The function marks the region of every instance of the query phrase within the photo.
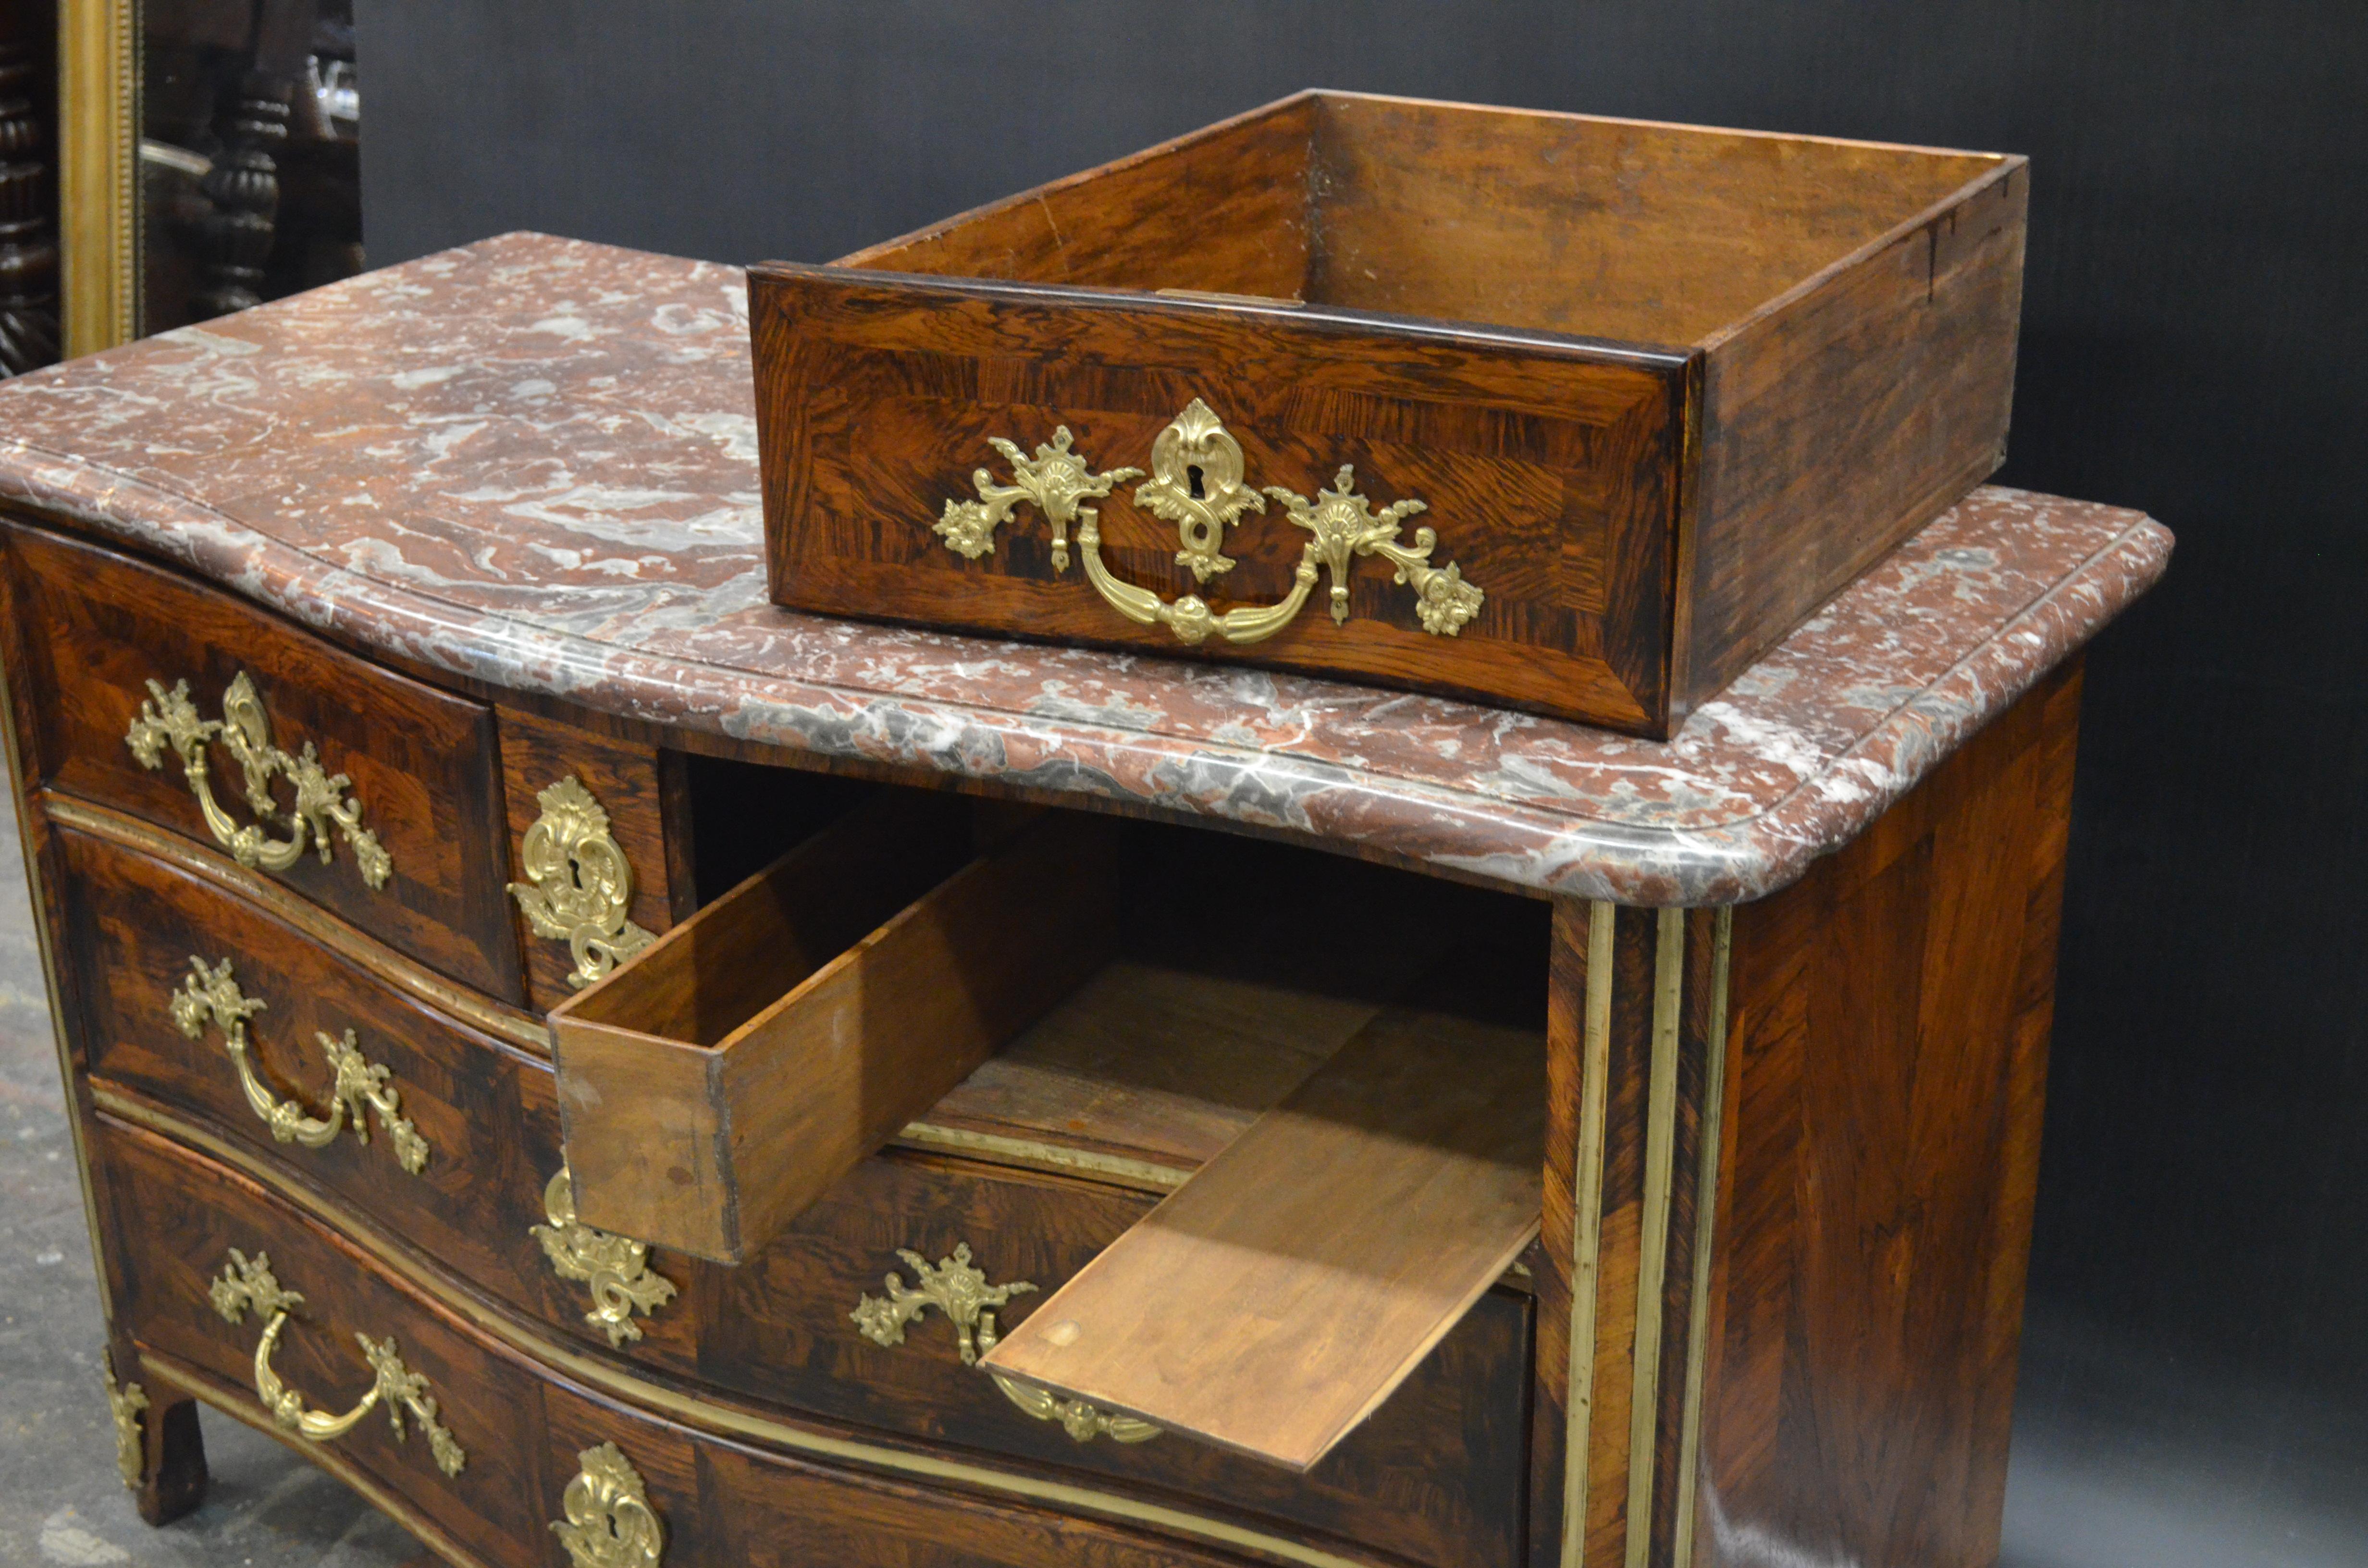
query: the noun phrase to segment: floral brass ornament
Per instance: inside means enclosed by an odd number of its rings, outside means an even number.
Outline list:
[[[367,887],[381,889],[392,875],[393,860],[372,831],[363,826],[361,806],[348,797],[349,777],[327,772],[309,741],[294,755],[272,744],[268,717],[250,679],[242,670],[224,692],[222,720],[200,719],[184,679],[168,690],[154,678],[145,682],[150,694],[126,733],[126,744],[144,768],[160,769],[167,748],[179,758],[187,782],[211,835],[242,866],[281,873],[296,864],[309,846],[324,865],[333,863],[333,829],[349,846]],[[218,741],[240,767],[245,801],[259,821],[241,824],[218,801],[211,787],[208,747]],[[271,787],[281,777],[293,785],[293,809],[281,812]],[[273,838],[267,828],[282,828],[289,836]]]
[[[549,1223],[532,1226],[529,1233],[541,1245],[556,1273],[563,1278],[587,1283],[594,1304],[583,1320],[604,1332],[614,1349],[643,1338],[643,1329],[632,1320],[635,1310],[648,1316],[677,1294],[676,1285],[648,1269],[646,1244],[586,1226],[576,1220],[570,1172],[564,1162],[544,1188],[544,1202]]]
[[[948,501],[939,521],[932,526],[954,552],[973,561],[993,551],[995,532],[1022,503],[1032,503],[1044,512],[1053,528],[1053,557],[1056,571],[1065,571],[1069,563],[1067,528],[1081,514],[1093,515],[1077,504],[1083,499],[1107,497],[1114,484],[1141,475],[1141,470],[1125,468],[1097,475],[1071,448],[1072,435],[1065,426],[1057,428],[1052,443],[1039,446],[1032,460],[1009,439],[990,437],[989,444],[1013,466],[1014,483],[997,484],[989,470],[980,467],[972,477],[981,501]]]
[[[1281,503],[1290,521],[1310,532],[1286,597],[1270,606],[1241,606],[1221,613],[1194,593],[1172,600],[1111,574],[1101,557],[1099,511],[1082,501],[1108,496],[1117,484],[1143,474],[1132,467],[1095,473],[1064,425],[1030,459],[1009,439],[991,437],[989,443],[1013,465],[1014,483],[1002,484],[984,467],[972,477],[981,501],[950,501],[934,528],[956,552],[973,560],[993,551],[995,532],[1025,502],[1042,509],[1053,528],[1054,570],[1067,570],[1069,529],[1074,526],[1087,579],[1111,608],[1137,624],[1167,626],[1184,644],[1198,645],[1213,634],[1238,645],[1267,640],[1294,621],[1323,574],[1330,574],[1330,610],[1337,624],[1349,619],[1349,581],[1356,559],[1378,556],[1395,567],[1394,582],[1413,589],[1419,625],[1431,635],[1453,637],[1479,613],[1486,594],[1452,563],[1433,564],[1437,535],[1426,526],[1404,540],[1404,519],[1428,508],[1420,499],[1404,498],[1378,510],[1356,490],[1353,465],[1341,465],[1332,486],[1312,501],[1281,485],[1255,490],[1243,483],[1244,460],[1239,445],[1203,402],[1196,398],[1153,442],[1153,474],[1134,491],[1135,505],[1179,526],[1178,561],[1203,585],[1236,563],[1221,551],[1224,532],[1247,510],[1264,511],[1266,496]]]
[[[579,1453],[579,1472],[566,1484],[561,1500],[564,1519],[551,1524],[574,1568],[658,1568],[666,1543],[664,1527],[650,1506],[643,1478],[613,1443],[605,1442]]]
[[[325,1115],[314,1116],[295,1099],[280,1099],[258,1074],[251,1056],[248,1019],[267,1006],[262,999],[247,997],[238,984],[228,959],[211,966],[193,954],[190,973],[169,999],[170,1013],[181,1034],[192,1040],[202,1039],[209,1024],[221,1030],[247,1102],[277,1141],[315,1149],[326,1146],[349,1126],[356,1142],[367,1146],[370,1137],[366,1112],[377,1116],[403,1169],[416,1176],[424,1170],[430,1157],[430,1148],[402,1111],[400,1093],[392,1084],[389,1068],[370,1062],[360,1051],[355,1031],[347,1028],[341,1039],[318,1030],[315,1037],[334,1073]]]
[[[522,837],[518,858],[529,881],[507,886],[536,936],[567,942],[575,966],[567,979],[577,990],[595,983],[655,938],[627,917],[633,896],[633,875],[624,852],[611,835],[609,814],[576,777],[570,775],[537,793],[541,814]]]
[[[317,1443],[332,1440],[348,1432],[374,1408],[383,1405],[397,1441],[407,1439],[406,1411],[426,1436],[437,1468],[447,1477],[456,1477],[467,1463],[465,1452],[440,1421],[438,1405],[425,1377],[408,1370],[392,1336],[380,1340],[360,1333],[355,1335],[374,1380],[369,1392],[341,1415],[307,1408],[302,1395],[285,1385],[271,1366],[271,1358],[290,1319],[305,1306],[303,1295],[282,1288],[270,1268],[268,1254],[258,1253],[251,1259],[234,1248],[210,1290],[211,1303],[227,1323],[240,1324],[250,1308],[266,1320],[253,1360],[256,1394],[279,1425]]]
[[[136,1381],[119,1386],[110,1361],[103,1371],[111,1420],[115,1435],[117,1461],[120,1477],[127,1489],[138,1491],[144,1475],[145,1414],[151,1403],[143,1389]]]
[[[973,1366],[999,1342],[995,1310],[1008,1303],[1011,1296],[1036,1292],[1037,1286],[1024,1280],[989,1287],[984,1271],[975,1267],[967,1243],[957,1243],[952,1254],[933,1266],[918,1252],[899,1248],[897,1254],[914,1271],[915,1283],[908,1286],[895,1270],[884,1276],[885,1300],[863,1294],[850,1317],[867,1339],[886,1348],[905,1344],[905,1326],[919,1320],[931,1306],[940,1311],[955,1329],[959,1356],[964,1366]],[[1016,1381],[990,1369],[987,1375],[1010,1403],[1036,1419],[1058,1422],[1072,1439],[1083,1443],[1105,1435],[1119,1443],[1138,1443],[1160,1435],[1163,1428],[1139,1418],[1100,1411],[1086,1401],[1064,1399],[1047,1391]]]

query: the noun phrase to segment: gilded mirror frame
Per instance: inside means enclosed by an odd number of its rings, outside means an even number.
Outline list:
[[[141,267],[139,208],[140,68],[140,0],[72,0],[59,7],[59,146],[62,319],[66,357],[74,357],[113,347],[138,335]]]

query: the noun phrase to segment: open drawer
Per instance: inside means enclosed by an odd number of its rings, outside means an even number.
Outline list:
[[[891,1140],[1006,1163],[1044,1152],[1079,1174],[1172,1170],[1176,1190],[1001,1335],[980,1334],[985,1369],[1015,1390],[1047,1390],[1304,1471],[1375,1409],[1512,1263],[1538,1229],[1544,1117],[1543,912],[1526,902],[1239,837],[1050,811],[1024,820],[954,798],[886,792],[719,900],[552,1016],[569,1158],[584,1222],[727,1262],[741,1262]]]
[[[980,852],[988,814],[961,797],[887,790],[709,905],[609,976],[550,1013],[563,1125],[578,1216],[586,1224],[721,1262],[739,1263],[1107,959],[1115,928],[1115,824],[1071,813],[1048,814]]]

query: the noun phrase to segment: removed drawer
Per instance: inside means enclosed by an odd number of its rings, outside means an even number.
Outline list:
[[[380,668],[234,598],[112,552],[0,518],[0,583],[16,646],[8,665],[29,688],[16,693],[18,720],[27,728],[28,779],[121,810],[212,846],[455,979],[509,1002],[522,1001],[493,716],[490,709]]]

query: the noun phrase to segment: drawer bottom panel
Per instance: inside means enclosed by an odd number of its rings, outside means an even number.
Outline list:
[[[1243,1561],[1220,1549],[1159,1533],[1166,1528],[1317,1568],[1354,1568],[1350,1559],[1208,1519],[1173,1528],[1174,1511],[1143,1505],[1123,1518],[1059,1513],[1064,1488],[1019,1481],[1014,1499],[927,1485],[933,1470],[958,1485],[983,1479],[911,1453],[871,1455],[922,1482],[852,1470],[739,1443],[609,1399],[465,1321],[389,1272],[365,1252],[229,1169],[150,1132],[99,1116],[88,1144],[108,1248],[117,1328],[137,1349],[152,1402],[189,1392],[279,1437],[360,1489],[443,1555],[468,1565],[569,1564],[558,1523],[605,1531],[636,1512],[624,1498],[637,1486],[664,1539],[658,1557],[612,1559],[633,1568],[806,1567],[1215,1568]],[[337,1432],[312,1437],[273,1419],[272,1404],[310,1428],[341,1421],[377,1387],[377,1405]],[[857,1446],[816,1434],[810,1446],[825,1455]],[[402,1407],[400,1434],[385,1410]]]

